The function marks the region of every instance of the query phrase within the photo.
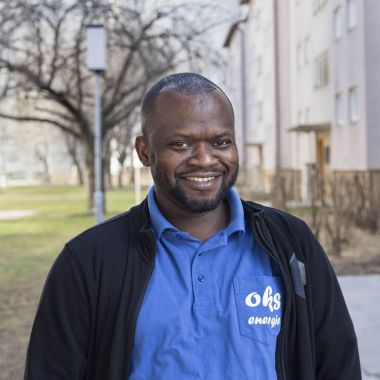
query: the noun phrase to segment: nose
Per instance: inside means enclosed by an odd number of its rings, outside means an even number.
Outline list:
[[[216,156],[215,156],[212,148],[209,144],[205,143],[199,143],[194,145],[192,151],[191,156],[188,160],[188,164],[202,168],[207,168],[213,165],[217,162],[217,160]]]

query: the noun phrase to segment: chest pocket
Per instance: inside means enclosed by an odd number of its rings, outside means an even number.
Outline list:
[[[281,327],[281,321],[283,305],[284,301],[281,281],[280,277],[266,276],[257,276],[250,278],[235,278],[233,282],[235,302],[240,333],[241,335],[267,345],[275,343],[276,339]]]

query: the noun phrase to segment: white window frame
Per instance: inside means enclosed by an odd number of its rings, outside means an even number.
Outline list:
[[[357,26],[358,22],[358,5],[357,0],[347,0],[347,28],[349,31],[354,29]]]
[[[330,79],[329,55],[327,51],[318,56],[314,61],[314,84],[316,88],[318,88],[324,86],[328,84]]]
[[[343,10],[341,6],[338,6],[334,11],[333,23],[334,23],[333,27],[334,35],[334,40],[337,41],[343,38]]]
[[[349,119],[351,124],[357,123],[359,120],[359,96],[358,87],[354,86],[349,89],[348,96],[348,101]]]
[[[336,125],[339,126],[343,126],[345,122],[344,117],[344,104],[343,93],[341,92],[335,94],[335,115]]]

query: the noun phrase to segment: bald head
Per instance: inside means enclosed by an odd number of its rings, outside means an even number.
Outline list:
[[[150,126],[152,125],[153,118],[158,96],[165,91],[174,91],[186,96],[201,95],[205,95],[213,91],[220,91],[226,98],[230,104],[232,113],[233,113],[233,108],[229,99],[221,88],[208,79],[198,74],[192,73],[179,73],[165,77],[152,86],[144,97],[141,110],[141,116],[142,132],[145,137],[148,135]]]

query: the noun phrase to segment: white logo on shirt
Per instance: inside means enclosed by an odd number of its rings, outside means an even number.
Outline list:
[[[280,317],[278,317],[277,315],[274,317],[249,317],[248,322],[249,325],[254,325],[252,324],[259,325],[270,325],[272,329],[273,328],[280,325],[281,321]]]
[[[279,310],[281,306],[281,297],[280,293],[275,293],[273,296],[273,290],[271,286],[267,286],[263,294],[261,295],[257,292],[252,292],[248,294],[245,300],[246,305],[253,308],[259,306],[261,303],[263,307],[268,307],[271,312]]]

